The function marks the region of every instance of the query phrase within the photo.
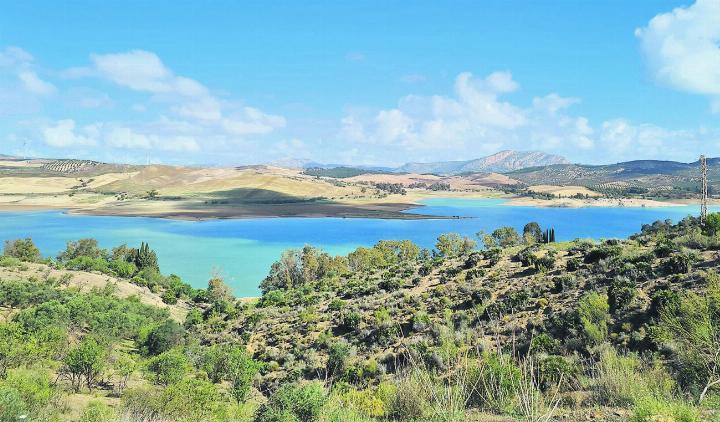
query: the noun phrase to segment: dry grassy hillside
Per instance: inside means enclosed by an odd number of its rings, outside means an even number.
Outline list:
[[[358,217],[413,218],[399,212],[412,206],[420,198],[439,194],[417,187],[409,196],[377,187],[382,184],[407,186],[413,183],[425,183],[429,185],[441,179],[435,176],[403,175],[364,175],[346,180],[305,175],[301,171],[268,166],[252,166],[233,168],[204,168],[157,165],[129,167],[75,160],[36,160],[0,159],[0,208],[13,210],[39,208],[69,209],[73,212],[106,215],[136,215],[181,218],[232,218],[266,216],[333,216]],[[448,179],[451,189],[483,195],[488,193],[488,188],[481,183],[456,177]]]

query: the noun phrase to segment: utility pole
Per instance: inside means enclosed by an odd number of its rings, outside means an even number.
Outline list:
[[[701,210],[700,221],[703,226],[706,222],[707,216],[708,190],[707,175],[707,161],[704,155],[701,155],[700,158],[701,173],[702,179],[702,190],[701,194],[702,198],[701,203]]]

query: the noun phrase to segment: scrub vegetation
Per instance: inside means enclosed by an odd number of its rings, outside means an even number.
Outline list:
[[[176,276],[161,274],[150,244],[103,249],[92,239],[73,240],[57,258],[43,258],[31,239],[7,240],[0,264],[0,421],[468,421],[583,421],[588,419],[626,421],[718,421],[720,405],[720,214],[711,214],[705,225],[690,216],[680,222],[660,221],[643,226],[642,231],[624,240],[556,242],[554,230],[529,222],[521,234],[508,226],[471,238],[451,233],[440,236],[433,250],[422,249],[409,241],[384,240],[371,247],[361,247],[346,256],[332,256],[312,246],[284,252],[261,283],[262,297],[239,300],[218,276],[203,289],[192,288]],[[87,290],[65,277],[51,277],[60,270],[79,275],[93,272],[119,281]],[[160,297],[167,307],[153,306],[139,297],[118,295],[123,285],[141,286],[145,294]],[[172,310],[183,308],[181,321]]]

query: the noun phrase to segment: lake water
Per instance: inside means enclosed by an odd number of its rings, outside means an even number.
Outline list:
[[[472,235],[481,230],[490,231],[500,226],[508,225],[520,230],[528,221],[537,221],[544,227],[555,227],[557,241],[579,238],[600,238],[625,237],[640,230],[641,224],[669,218],[676,221],[688,215],[699,213],[699,206],[651,208],[540,208],[503,205],[501,200],[485,199],[430,199],[423,202],[427,206],[414,211],[428,215],[467,217],[456,219],[416,220],[344,219],[340,218],[266,218],[235,220],[215,220],[196,222],[134,217],[76,216],[56,212],[0,212],[0,240],[32,237],[45,256],[54,256],[64,248],[67,241],[90,237],[98,240],[103,247],[109,248],[125,243],[136,247],[143,240],[157,251],[163,273],[176,273],[195,287],[204,287],[212,273],[222,274],[238,296],[253,296],[259,293],[258,285],[283,250],[309,244],[321,247],[333,254],[346,254],[358,246],[369,246],[382,239],[409,239],[424,247],[431,248],[439,234],[450,232]]]

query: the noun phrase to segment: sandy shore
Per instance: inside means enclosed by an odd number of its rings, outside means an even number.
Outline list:
[[[587,199],[561,198],[551,199],[538,199],[526,197],[519,197],[508,200],[504,205],[515,206],[552,207],[576,208],[585,207],[663,207],[682,206],[687,204],[679,202],[658,201],[656,200],[630,198],[616,199],[607,198]]]
[[[20,211],[63,210],[70,214],[110,216],[145,217],[190,220],[265,218],[319,218],[324,217],[343,218],[403,219],[407,220],[424,219],[445,219],[458,217],[423,215],[421,200],[431,198],[506,199],[505,206],[554,207],[576,208],[583,207],[658,207],[681,206],[697,202],[691,201],[662,201],[642,199],[612,199],[606,198],[576,199],[572,198],[538,199],[505,195],[497,191],[438,192],[416,191],[409,191],[407,195],[393,195],[373,201],[361,200],[353,200],[340,202],[326,201],[316,201],[281,203],[209,204],[193,200],[157,200],[153,201],[143,200],[116,201],[109,197],[78,196],[73,198],[44,196],[11,200],[0,198],[0,211]],[[407,213],[408,210],[416,210],[415,213]]]

